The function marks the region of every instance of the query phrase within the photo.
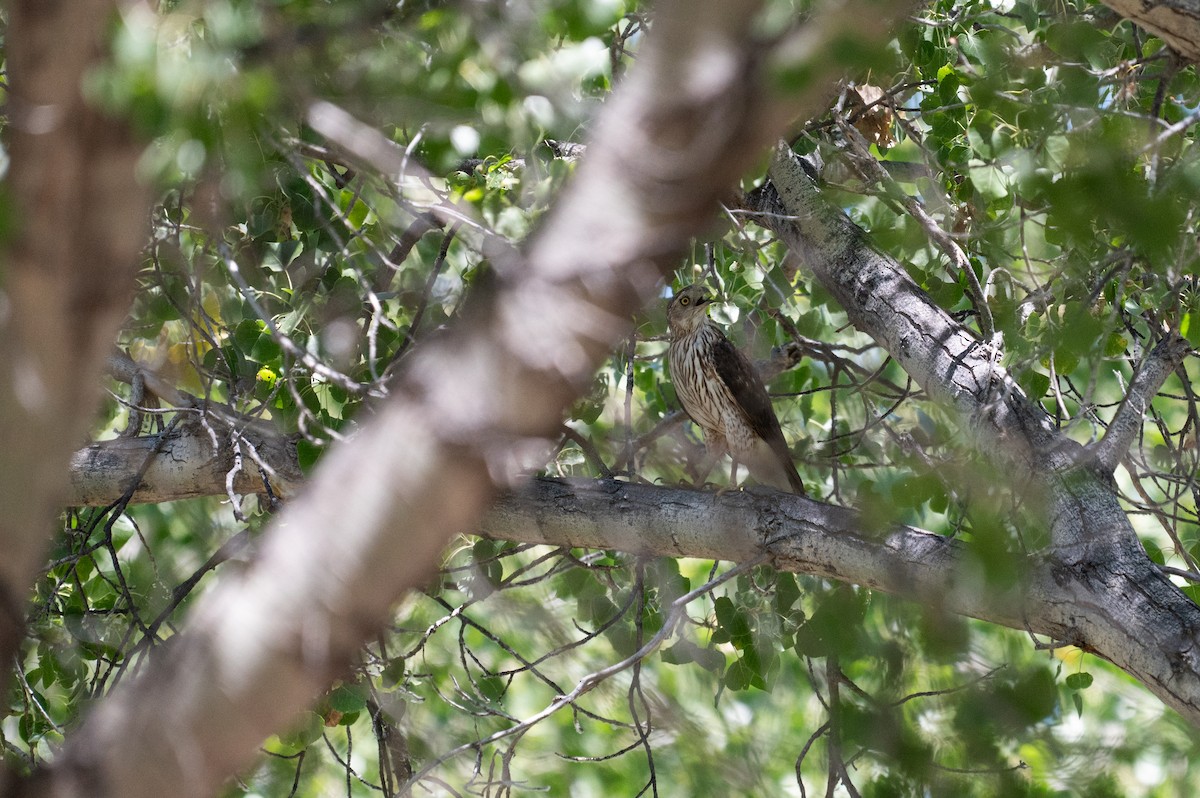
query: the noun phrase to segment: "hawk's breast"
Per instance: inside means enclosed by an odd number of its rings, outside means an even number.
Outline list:
[[[756,435],[748,423],[733,394],[715,368],[712,348],[719,344],[722,338],[720,331],[710,324],[704,324],[695,332],[671,342],[668,352],[668,359],[675,391],[686,412],[708,434],[710,430],[724,436],[732,453],[745,452],[754,446]]]

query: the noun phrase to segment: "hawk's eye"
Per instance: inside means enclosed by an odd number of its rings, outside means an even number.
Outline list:
[[[682,306],[686,306],[690,304],[690,298],[685,296],[680,299],[680,303]]]

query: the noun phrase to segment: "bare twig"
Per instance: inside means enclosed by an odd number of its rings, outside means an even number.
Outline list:
[[[415,774],[406,787],[407,794],[431,772],[449,760],[467,752],[479,750],[511,736],[524,734],[536,725],[565,707],[572,705],[580,698],[613,677],[645,659],[673,634],[678,623],[683,618],[686,606],[697,598],[710,592],[730,579],[751,569],[763,561],[762,557],[739,564],[713,579],[681,596],[671,603],[667,616],[658,632],[636,651],[621,661],[582,677],[571,691],[557,697],[542,710],[523,721],[480,740],[459,746],[431,761]]]

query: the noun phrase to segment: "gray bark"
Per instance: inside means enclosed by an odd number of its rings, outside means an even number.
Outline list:
[[[1160,38],[1187,59],[1193,61],[1200,61],[1200,2],[1196,0],[1104,0],[1105,4],[1122,16]]]
[[[1150,562],[1118,500],[1111,473],[1102,468],[1094,450],[1086,449],[1053,428],[1049,416],[1026,396],[997,362],[996,353],[932,302],[895,260],[871,248],[865,233],[825,200],[794,156],[781,145],[770,169],[772,183],[751,199],[763,223],[779,235],[845,309],[852,323],[878,341],[931,397],[953,406],[961,417],[964,436],[999,473],[1029,474],[1028,501],[1049,529],[1049,544],[1036,554],[1057,584],[1053,620],[1065,628],[1060,639],[1099,654],[1140,680],[1194,725],[1200,725],[1200,609]],[[1142,369],[1138,393],[1151,396],[1188,350],[1172,337],[1154,351],[1166,364]],[[1100,452],[1111,468],[1119,458],[1103,442]]]
[[[1060,589],[1050,568],[1035,558],[1027,559],[1020,584],[987,585],[975,556],[959,542],[913,527],[896,525],[884,530],[871,529],[856,511],[788,493],[759,489],[723,493],[633,484],[615,481],[537,479],[523,490],[502,497],[482,521],[483,536],[532,544],[611,549],[655,556],[688,557],[744,562],[766,553],[776,568],[860,585],[918,601],[930,607],[1064,640],[1074,628],[1062,618]]]
[[[302,479],[296,456],[295,441],[273,430],[258,428],[230,428],[210,422],[211,435],[198,423],[182,425],[161,436],[122,437],[93,443],[73,454],[69,463],[70,483],[65,502],[69,506],[107,506],[123,499],[128,492],[128,504],[165,502],[204,496],[233,495],[237,496],[258,495],[286,499],[296,494]]]
[[[134,386],[130,429],[119,438],[94,442],[72,454],[69,466],[70,487],[63,501],[67,506],[108,506],[122,501],[127,504],[152,503],[207,496],[225,495],[232,498],[251,494],[284,500],[295,495],[302,481],[294,437],[280,433],[271,422],[238,413],[226,405],[202,400],[172,386],[153,371],[142,367],[123,354],[107,357],[108,373],[116,379]],[[137,435],[144,425],[142,404],[153,404],[158,411],[174,411],[174,420],[156,435]]]

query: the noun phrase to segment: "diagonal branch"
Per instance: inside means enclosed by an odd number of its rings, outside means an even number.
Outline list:
[[[994,340],[995,327],[985,293],[965,252],[951,234],[941,228],[918,199],[904,192],[883,165],[870,154],[866,140],[861,133],[839,115],[836,120],[848,146],[847,154],[852,166],[859,171],[868,182],[877,184],[886,190],[888,197],[897,198],[907,212],[925,231],[927,236],[950,261],[954,269],[963,276],[967,283],[972,302],[976,310],[983,340],[988,343]]]
[[[1043,410],[1028,399],[995,360],[997,353],[974,338],[920,290],[895,261],[871,248],[865,233],[826,201],[786,146],[778,148],[771,169],[772,186],[766,186],[748,199],[766,226],[775,231],[789,248],[801,255],[818,280],[839,301],[854,324],[879,342],[932,398],[953,407],[961,415],[963,433],[974,449],[998,470],[1026,474],[1034,500],[1026,504],[1049,528],[1050,545],[1041,553],[1058,586],[1058,602],[1075,610],[1064,617],[1070,628],[1064,638],[1099,653],[1135,677],[1193,724],[1200,724],[1200,609],[1149,561],[1117,497],[1110,473],[1099,468],[1084,448],[1055,430]]]
[[[978,450],[998,453],[1010,463],[1024,469],[1047,457],[1046,468],[1073,467],[1078,452],[1055,430],[1044,412],[1032,403],[999,363],[993,346],[976,338],[921,290],[893,258],[873,248],[866,233],[838,209],[828,204],[799,162],[782,144],[770,168],[772,182],[747,197],[749,207],[758,213],[760,222],[779,236],[834,296],[855,326],[871,335],[934,399],[953,405],[965,420],[965,430]]]
[[[1114,471],[1140,433],[1144,416],[1153,398],[1169,376],[1183,361],[1191,349],[1187,340],[1178,335],[1168,334],[1148,354],[1130,384],[1127,393],[1102,438],[1090,447],[1098,466],[1108,472]]]

